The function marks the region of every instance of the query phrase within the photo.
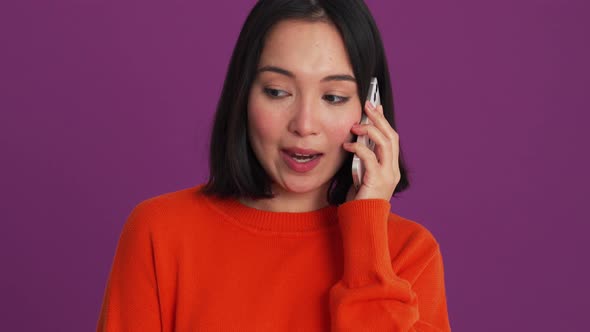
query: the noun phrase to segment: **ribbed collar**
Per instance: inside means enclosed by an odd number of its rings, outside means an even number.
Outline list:
[[[274,212],[256,209],[243,204],[236,199],[222,199],[206,196],[208,203],[219,213],[225,216],[228,221],[258,232],[285,233],[314,233],[320,231],[329,231],[337,229],[338,224],[337,211],[337,206],[328,206],[315,211],[303,212]]]

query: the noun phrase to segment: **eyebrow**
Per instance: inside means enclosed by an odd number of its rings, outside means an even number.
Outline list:
[[[265,66],[258,69],[256,73],[267,72],[273,72],[287,76],[291,78],[295,78],[295,75],[291,72],[285,69],[279,67],[273,66]],[[335,81],[350,81],[356,83],[356,79],[352,76],[347,74],[338,74],[334,75],[330,75],[323,78],[320,82]]]

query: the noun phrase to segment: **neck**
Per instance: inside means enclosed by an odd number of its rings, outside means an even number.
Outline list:
[[[329,205],[327,198],[327,188],[324,188],[307,193],[297,193],[285,191],[278,188],[274,188],[275,197],[267,199],[257,199],[241,198],[240,202],[245,205],[256,209],[274,212],[306,212],[318,210]]]

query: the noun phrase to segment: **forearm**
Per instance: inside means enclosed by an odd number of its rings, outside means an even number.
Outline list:
[[[341,227],[344,253],[344,270],[342,279],[331,288],[330,295],[330,307],[332,319],[332,331],[415,331],[418,326],[421,331],[446,331],[448,325],[445,320],[438,319],[439,316],[446,316],[446,303],[427,313],[433,317],[421,316],[419,297],[421,301],[430,301],[420,293],[439,297],[440,289],[426,285],[429,289],[414,286],[411,282],[397,275],[394,271],[389,249],[388,229],[389,203],[383,200],[366,200],[357,202],[350,202],[339,207],[339,222]],[[423,269],[416,269],[430,274],[429,261],[421,261],[416,264],[424,264]],[[420,274],[414,280],[420,280],[424,277],[437,279],[437,275],[424,275]],[[442,289],[444,297],[444,284]]]

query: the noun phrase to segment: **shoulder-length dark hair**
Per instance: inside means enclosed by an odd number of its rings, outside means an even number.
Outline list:
[[[393,98],[392,90],[387,63],[381,37],[370,11],[362,0],[259,0],[249,14],[242,28],[231,58],[221,95],[217,107],[210,144],[210,174],[208,182],[202,189],[205,194],[226,197],[272,198],[271,181],[254,154],[249,141],[247,123],[247,110],[249,91],[254,80],[267,33],[277,22],[288,19],[331,22],[337,27],[343,39],[357,82],[359,100],[364,101],[368,91],[371,77],[376,76],[379,83],[381,100],[385,116],[395,130]],[[352,183],[351,167],[352,153],[351,153],[332,179],[327,199],[330,204],[340,204],[344,202],[348,190]],[[401,174],[400,180],[393,194],[404,191],[409,185],[407,171],[400,147],[399,163]]]

